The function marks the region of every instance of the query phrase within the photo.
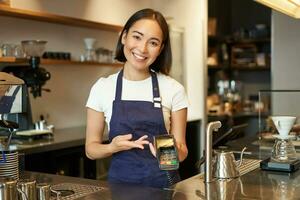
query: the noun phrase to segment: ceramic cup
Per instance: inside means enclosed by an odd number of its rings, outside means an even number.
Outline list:
[[[296,120],[296,117],[292,116],[274,116],[272,117],[271,117],[274,124],[275,125],[278,132],[281,138],[282,137],[288,137],[289,133],[293,126]]]

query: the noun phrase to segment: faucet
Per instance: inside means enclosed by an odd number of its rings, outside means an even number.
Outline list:
[[[208,183],[213,181],[212,172],[212,135],[213,131],[217,131],[221,126],[222,125],[220,121],[213,121],[215,122],[210,122],[207,127],[206,134],[205,152],[205,160],[206,158],[205,167],[205,182]]]

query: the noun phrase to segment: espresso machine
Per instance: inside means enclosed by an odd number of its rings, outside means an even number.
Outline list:
[[[0,140],[0,178],[10,177],[15,180],[19,180],[19,165],[18,152],[10,150],[10,145],[12,134],[20,127],[17,122],[8,120],[8,115],[13,114],[22,113],[22,88],[24,85],[24,81],[10,74],[5,73],[0,71],[0,131],[1,135]]]
[[[24,52],[28,59],[28,64],[23,66],[17,65],[16,66],[12,65],[7,66],[2,69],[2,71],[13,75],[23,80],[25,84],[22,88],[22,112],[18,113],[12,113],[8,115],[8,120],[16,122],[19,124],[19,130],[31,130],[35,128],[32,119],[32,115],[29,95],[32,94],[34,98],[40,97],[42,95],[42,91],[50,92],[50,90],[43,88],[45,84],[51,77],[50,73],[45,69],[39,66],[41,57],[45,49],[46,41],[38,40],[27,40],[21,42]]]

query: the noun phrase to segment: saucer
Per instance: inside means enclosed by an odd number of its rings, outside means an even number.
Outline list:
[[[293,135],[282,136],[278,135],[277,135],[271,135],[275,138],[282,139],[292,139],[297,137]]]

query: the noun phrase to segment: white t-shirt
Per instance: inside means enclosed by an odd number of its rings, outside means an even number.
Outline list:
[[[170,131],[170,120],[171,112],[177,111],[184,108],[188,108],[188,100],[183,86],[178,82],[172,78],[161,73],[157,73],[157,77],[158,81],[160,94],[162,102],[162,107],[165,125],[168,132]],[[108,125],[108,131],[109,129],[109,123],[111,118],[112,112],[112,107],[115,96],[116,87],[118,72],[109,76],[106,78],[101,78],[92,86],[86,106],[96,111],[100,112],[104,112],[105,120]],[[137,81],[126,80],[123,76],[122,95],[121,100],[133,100],[146,101],[153,102],[152,79],[151,81],[151,76],[145,80]]]

